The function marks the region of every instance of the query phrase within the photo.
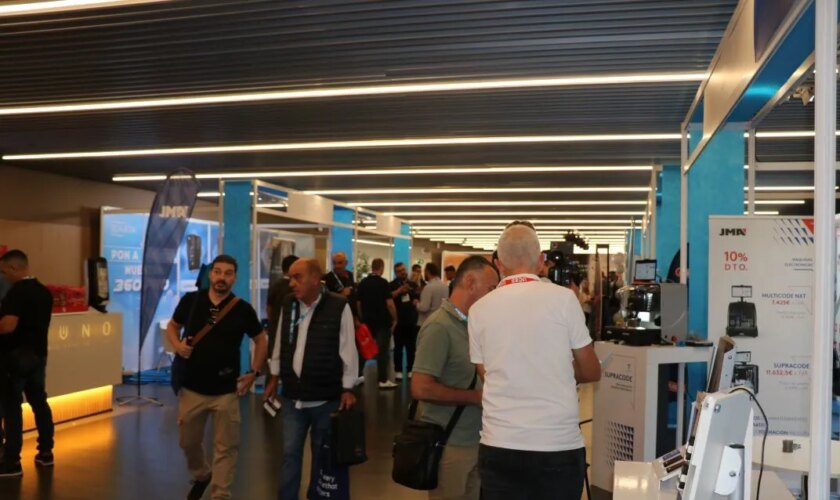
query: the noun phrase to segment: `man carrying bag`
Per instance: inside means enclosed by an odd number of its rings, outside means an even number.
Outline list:
[[[469,343],[467,329],[467,315],[475,302],[496,287],[499,277],[492,264],[482,257],[475,256],[467,259],[460,265],[454,280],[452,296],[425,323],[420,333],[411,386],[413,399],[423,402],[420,421],[413,421],[417,403],[412,404],[409,420],[402,435],[396,437],[394,450],[395,456],[393,477],[396,482],[417,489],[429,490],[430,500],[477,500],[479,496],[478,458],[479,434],[481,423],[481,382],[476,376],[476,369],[469,359]]]

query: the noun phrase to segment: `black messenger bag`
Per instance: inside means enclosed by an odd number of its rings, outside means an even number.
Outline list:
[[[397,483],[416,490],[432,490],[437,488],[439,465],[444,448],[452,432],[465,408],[463,405],[456,408],[446,428],[434,423],[417,421],[415,418],[418,402],[412,401],[409,411],[408,420],[405,424],[401,433],[395,437],[393,445],[393,460],[392,479]],[[476,373],[469,388],[470,391],[475,388],[477,377]]]

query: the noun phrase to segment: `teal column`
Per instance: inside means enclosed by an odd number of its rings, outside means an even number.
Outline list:
[[[670,264],[680,248],[680,217],[681,189],[680,167],[676,165],[663,166],[659,176],[656,200],[657,205],[656,212],[656,230],[655,253],[657,261],[657,274],[664,278],[667,274]]]
[[[703,338],[707,338],[708,306],[708,258],[709,240],[708,235],[709,217],[713,215],[744,215],[744,173],[745,141],[742,129],[725,129],[716,134],[693,165],[688,174],[689,307],[689,333]]]
[[[336,226],[332,228],[331,235],[331,255],[342,251],[347,256],[348,262],[347,269],[352,272],[354,266],[354,259],[353,244],[354,230],[350,228]],[[354,223],[355,211],[346,207],[338,206],[334,206],[333,213],[333,221],[338,223],[351,225]]]
[[[409,271],[411,267],[410,256],[410,250],[411,240],[408,239],[396,238],[394,242],[393,255],[393,261],[395,266],[398,263],[403,263]],[[402,223],[400,233],[405,236],[410,236],[410,227],[408,224]]]
[[[689,297],[688,312],[688,334],[703,338],[708,338],[708,289],[709,215],[742,215],[744,210],[744,174],[745,140],[741,129],[726,129],[717,133],[688,172],[688,293]],[[698,391],[704,390],[707,376],[705,363],[692,363],[687,366],[687,410],[686,415],[690,415],[690,407]],[[698,137],[693,133],[690,141]]]
[[[250,290],[251,266],[255,263],[251,263],[252,215],[252,181],[226,181],[224,185],[223,218],[223,253],[234,257],[238,264],[237,279],[233,289],[233,293],[244,300],[251,301]],[[251,368],[250,361],[249,339],[244,339],[241,348],[241,367],[243,371]]]

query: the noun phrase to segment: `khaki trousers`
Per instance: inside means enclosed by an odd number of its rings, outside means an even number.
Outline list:
[[[447,444],[442,455],[439,471],[437,489],[429,491],[429,500],[478,500],[480,495],[480,482],[478,464],[478,456],[479,446],[461,447]]]
[[[180,432],[180,445],[184,452],[191,476],[196,480],[206,480],[212,473],[211,496],[212,500],[226,500],[231,498],[231,488],[237,459],[240,440],[240,414],[238,396],[234,393],[217,396],[206,396],[183,388],[180,390],[178,420]],[[212,415],[214,449],[212,468],[208,463],[203,443],[207,418]]]

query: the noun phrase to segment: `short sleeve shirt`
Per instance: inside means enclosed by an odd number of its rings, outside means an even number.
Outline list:
[[[410,289],[408,292],[401,294],[394,298],[395,305],[398,317],[398,322],[400,325],[415,326],[417,322],[417,310],[413,300],[419,300],[420,295],[418,290],[419,288],[415,282],[409,281],[403,281],[397,278],[390,283],[390,292],[398,290],[406,283]]]
[[[444,301],[440,308],[427,319],[420,331],[413,371],[433,376],[441,383],[447,386],[460,389],[468,389],[477,370],[469,358],[469,341],[466,321],[462,319],[450,302]],[[480,406],[469,405],[465,408],[448,442],[456,446],[475,446],[479,444],[482,411]],[[420,407],[422,412],[419,419],[446,427],[457,406],[448,406],[429,403],[424,403]],[[475,389],[482,389],[481,379],[477,377]]]
[[[391,318],[390,313],[387,307],[387,301],[391,299],[390,287],[388,281],[380,276],[371,274],[366,277],[359,283],[357,293],[359,301],[361,305],[362,316],[360,320],[372,328],[380,328],[389,326],[391,323]]]
[[[187,367],[183,387],[203,395],[221,395],[235,392],[237,380],[240,374],[240,346],[245,335],[252,338],[260,334],[263,328],[253,307],[246,301],[240,300],[228,314],[195,346],[192,355],[187,360]],[[176,308],[173,318],[175,322],[184,326],[186,336],[196,335],[204,326],[212,321],[234,296],[230,295],[216,306],[211,301],[207,291],[188,293],[183,297]]]
[[[578,299],[571,290],[552,283],[540,282],[536,275],[520,275],[507,278],[514,283],[502,285],[475,303],[470,310],[469,321],[470,355],[472,363],[483,364],[486,372],[483,396],[483,422],[481,443],[489,446],[526,451],[564,451],[582,448],[584,444],[579,428],[579,410],[571,351],[588,346],[591,340]]]
[[[53,300],[52,296],[48,289],[35,278],[25,278],[12,285],[5,297],[0,308],[0,317],[10,315],[18,318],[18,323],[15,331],[8,335],[4,335],[0,348],[9,350],[21,348],[26,349],[38,356],[46,358],[48,353],[48,331],[51,320]]]

